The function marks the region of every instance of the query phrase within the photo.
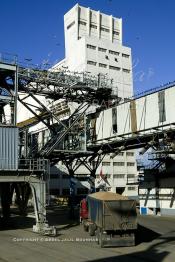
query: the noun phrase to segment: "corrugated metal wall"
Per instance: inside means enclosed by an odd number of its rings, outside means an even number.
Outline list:
[[[0,170],[16,170],[18,167],[18,128],[10,127],[0,127]]]

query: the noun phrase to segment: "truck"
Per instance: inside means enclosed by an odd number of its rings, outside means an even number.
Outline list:
[[[81,202],[80,207],[80,219],[84,227],[84,230],[89,232],[90,236],[96,236],[98,244],[102,247],[117,246],[131,246],[135,245],[135,235],[137,228],[137,222],[136,201],[128,198],[119,194],[110,192],[98,192],[89,195]]]

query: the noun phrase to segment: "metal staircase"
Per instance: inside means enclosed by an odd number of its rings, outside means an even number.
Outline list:
[[[38,153],[40,157],[49,157],[51,154],[58,146],[69,133],[74,126],[82,117],[85,113],[87,109],[89,106],[90,105],[86,103],[79,106],[75,111],[66,121],[64,125],[59,125],[58,130],[57,128],[57,133],[52,136],[51,138]]]

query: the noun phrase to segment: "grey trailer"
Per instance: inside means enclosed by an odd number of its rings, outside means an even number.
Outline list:
[[[90,235],[96,233],[98,241],[101,247],[108,246],[130,246],[135,245],[135,232],[137,228],[137,222],[136,201],[129,199],[121,195],[110,192],[98,192],[93,194],[88,195],[87,199],[88,203],[89,229]]]

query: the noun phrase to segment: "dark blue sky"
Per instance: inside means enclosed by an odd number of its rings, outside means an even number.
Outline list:
[[[175,0],[83,0],[79,0],[79,4],[97,10],[110,15],[123,18],[123,44],[132,48],[133,63],[134,71],[134,87],[136,92],[140,92],[160,85],[167,82],[175,80],[175,11]],[[44,61],[48,61],[52,64],[64,58],[64,39],[63,16],[67,11],[77,3],[77,1],[71,0],[0,0],[0,7],[1,12],[0,19],[0,29],[1,33],[0,42],[0,52],[5,52],[18,54],[20,62],[31,57],[33,64],[40,64]]]

